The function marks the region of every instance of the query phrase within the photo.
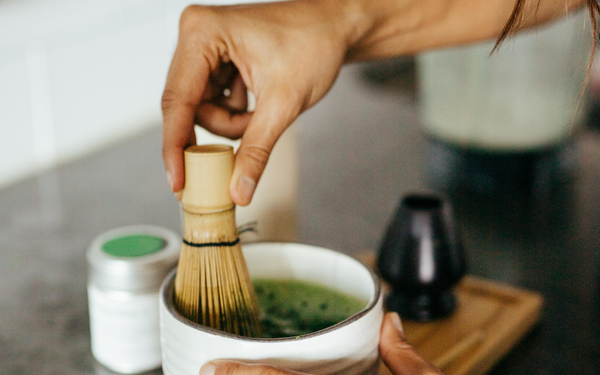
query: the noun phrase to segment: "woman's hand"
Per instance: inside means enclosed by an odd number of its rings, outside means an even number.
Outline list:
[[[184,186],[183,148],[195,143],[194,124],[198,124],[213,133],[235,139],[241,137],[242,141],[237,153],[230,188],[230,195],[235,204],[246,205],[250,203],[255,187],[265,167],[275,142],[300,113],[313,105],[326,94],[335,81],[346,54],[351,23],[344,20],[343,10],[332,1],[295,0],[288,2],[215,7],[191,6],[182,13],[179,39],[169,72],[162,100],[163,118],[163,158],[172,192],[179,192]],[[247,88],[256,96],[256,110],[252,113],[247,111]]]
[[[381,331],[381,335],[379,347],[381,356],[384,362],[394,375],[410,375],[414,374],[425,375],[444,375],[441,371],[424,359],[411,344],[406,341],[401,321],[397,313],[393,312],[385,315]]]
[[[269,3],[229,6],[189,6],[182,14],[177,48],[172,61],[162,99],[163,119],[163,157],[171,190],[178,193],[184,186],[183,148],[195,143],[194,124],[198,124],[213,133],[234,139],[241,137],[242,141],[237,154],[230,186],[230,195],[235,204],[248,205],[275,143],[300,113],[312,106],[324,96],[334,83],[343,62],[384,58],[493,38],[502,31],[514,7],[514,0],[450,0],[295,0]],[[522,28],[558,17],[570,8],[580,6],[583,0],[574,0],[566,2],[543,1],[524,12],[536,16],[523,17]],[[257,97],[254,113],[247,112],[247,88]]]
[[[274,366],[258,364],[250,364],[234,361],[215,360],[205,364],[200,370],[199,375],[310,375],[308,374],[282,369]]]
[[[396,313],[386,313],[381,330],[380,349],[380,353],[384,362],[394,375],[443,375],[441,371],[428,362],[406,341],[403,330],[400,318]],[[225,361],[219,360],[207,363],[200,369],[200,375],[298,375],[303,373],[286,370],[272,366],[253,364],[247,364],[235,361]]]

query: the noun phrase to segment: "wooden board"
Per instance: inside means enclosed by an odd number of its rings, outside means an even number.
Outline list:
[[[447,375],[481,375],[488,371],[505,355],[533,328],[540,318],[544,299],[539,293],[472,276],[465,276],[457,286],[455,292],[458,304],[455,312],[450,317],[432,322],[422,323],[406,320],[402,320],[407,339],[424,357],[443,371]],[[391,375],[390,371],[382,364],[379,375]]]

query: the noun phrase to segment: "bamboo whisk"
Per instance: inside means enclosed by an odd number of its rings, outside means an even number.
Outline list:
[[[182,196],[182,201],[184,220],[184,238],[175,283],[174,304],[178,311],[187,318],[200,324],[232,333],[247,336],[255,336],[259,334],[258,310],[257,301],[241,249],[235,221],[235,207],[230,198],[228,188],[233,168],[233,150],[230,146],[220,145],[189,146],[184,152],[185,166],[185,185]]]

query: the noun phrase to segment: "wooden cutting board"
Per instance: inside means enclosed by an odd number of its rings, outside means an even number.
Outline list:
[[[457,309],[450,317],[432,322],[420,323],[403,319],[403,325],[407,339],[427,359],[447,375],[478,375],[485,374],[505,355],[533,328],[540,318],[544,299],[539,293],[497,282],[472,276],[465,276],[456,287]],[[382,364],[379,375],[391,375],[390,371]],[[368,264],[373,264],[372,258],[362,257]]]

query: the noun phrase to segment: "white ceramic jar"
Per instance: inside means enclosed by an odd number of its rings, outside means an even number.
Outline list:
[[[88,294],[92,353],[96,360],[109,369],[121,373],[137,373],[161,367],[159,319],[159,288],[166,275],[176,266],[181,246],[181,237],[168,229],[151,226],[128,226],[109,231],[97,237],[91,244],[87,253],[89,269]]]
[[[366,301],[363,309],[347,319],[323,330],[297,337],[266,339],[240,337],[200,325],[186,319],[176,311],[173,305],[173,286],[175,271],[168,275],[162,286],[160,296],[161,341],[163,357],[163,370],[165,375],[196,375],[203,364],[214,359],[231,359],[270,364],[293,370],[316,374],[343,374],[347,375],[376,373],[379,364],[378,343],[383,314],[381,285],[377,276],[368,268],[349,256],[331,250],[300,244],[270,243],[244,244],[242,248],[252,278],[270,278],[283,279],[287,278],[318,283]]]

